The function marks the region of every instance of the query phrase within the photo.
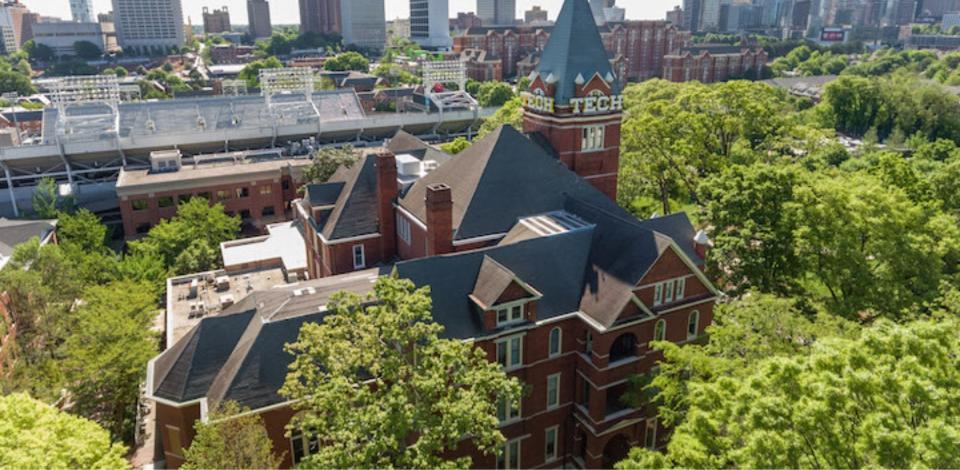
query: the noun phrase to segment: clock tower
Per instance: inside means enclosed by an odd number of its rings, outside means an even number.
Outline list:
[[[620,79],[615,75],[594,19],[588,0],[566,0],[542,55],[537,70],[531,74],[530,91],[523,94],[524,116],[523,121],[524,133],[540,133],[552,146],[556,156],[568,167],[612,199],[616,200],[620,147],[620,136],[623,106]]]

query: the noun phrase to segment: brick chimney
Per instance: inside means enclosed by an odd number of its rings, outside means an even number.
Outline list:
[[[427,241],[427,256],[431,256],[453,252],[452,239],[453,235],[452,192],[448,185],[441,183],[428,185],[425,201],[426,211]]]
[[[394,204],[398,195],[398,173],[395,155],[390,152],[384,152],[376,155],[376,177],[378,204],[378,212],[382,259],[386,261],[395,257],[397,253],[397,244],[396,221],[394,209]]]

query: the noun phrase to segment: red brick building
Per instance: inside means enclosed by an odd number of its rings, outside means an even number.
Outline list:
[[[274,151],[253,160],[254,153],[244,152],[194,157],[194,164],[184,163],[179,151],[153,153],[151,157],[152,168],[148,170],[122,170],[117,183],[117,191],[125,237],[131,237],[145,233],[165,219],[174,217],[178,204],[194,197],[203,197],[212,204],[221,203],[228,214],[239,215],[246,225],[261,230],[268,224],[289,219],[290,201],[295,199],[303,168],[311,162],[306,159],[284,159]]]
[[[609,58],[623,64],[617,73],[630,80],[636,81],[658,76],[663,72],[663,57],[676,51],[687,43],[688,35],[665,21],[629,21],[621,23],[611,23],[600,28],[603,45]],[[454,38],[454,52],[460,53],[467,50],[484,50],[488,60],[500,60],[504,77],[526,75],[531,69],[524,70],[519,64],[523,60],[535,62],[546,46],[554,26],[509,26],[505,27],[474,27]]]
[[[454,158],[443,155],[403,134],[350,168],[343,168],[327,183],[309,186],[295,210],[305,228],[311,281],[252,293],[217,315],[206,318],[148,365],[147,395],[156,401],[158,433],[168,468],[178,467],[194,435],[193,423],[219,402],[233,400],[261,415],[284,466],[292,466],[322,443],[323,437],[287,428],[295,411],[279,393],[292,357],[283,350],[305,323],[323,321],[330,294],[342,290],[368,294],[376,277],[393,274],[431,288],[434,321],[444,326],[443,337],[471,341],[529,390],[519,403],[500,406],[501,430],[508,442],[494,455],[480,454],[465,440],[454,454],[471,456],[476,468],[609,468],[635,446],[660,447],[664,436],[651,403],[624,402],[631,377],[652,372],[662,355],[649,347],[652,341],[690,342],[700,337],[712,320],[717,292],[702,272],[708,242],[682,214],[640,221],[615,204],[620,114],[619,84],[606,58],[587,0],[567,0],[558,18],[559,38],[546,47],[526,105],[525,135],[508,126],[497,129]]]
[[[677,53],[665,56],[663,79],[674,82],[699,81],[703,83],[710,83],[726,81],[732,79],[763,79],[763,71],[768,59],[767,53],[761,48],[718,45],[703,45],[683,48]]]

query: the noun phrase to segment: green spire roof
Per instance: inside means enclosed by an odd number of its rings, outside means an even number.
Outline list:
[[[613,75],[608,55],[605,49],[590,6],[587,0],[566,0],[553,29],[548,43],[543,52],[537,71],[545,81],[552,75],[557,88],[555,97],[557,104],[565,105],[575,96],[577,77],[581,75],[583,80],[589,82],[596,73],[606,80]],[[616,79],[611,85],[616,89]]]

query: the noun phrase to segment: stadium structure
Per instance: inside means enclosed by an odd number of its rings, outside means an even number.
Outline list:
[[[267,69],[261,72],[261,92],[258,96],[236,93],[220,96],[152,101],[122,102],[117,78],[108,76],[67,77],[57,80],[52,88],[54,106],[44,109],[42,135],[33,144],[0,149],[0,215],[19,216],[28,205],[34,188],[41,178],[51,177],[60,183],[63,192],[71,192],[82,205],[96,211],[108,211],[117,208],[115,183],[121,169],[148,169],[151,151],[178,150],[185,156],[259,149],[279,149],[285,154],[294,154],[306,147],[337,146],[347,144],[362,147],[378,145],[401,129],[426,141],[438,141],[471,134],[496,110],[482,108],[468,95],[426,89],[424,100],[432,104],[420,112],[365,112],[354,90],[319,91],[314,89],[315,78],[309,69]],[[444,71],[444,78],[459,83],[458,69],[452,74]]]

